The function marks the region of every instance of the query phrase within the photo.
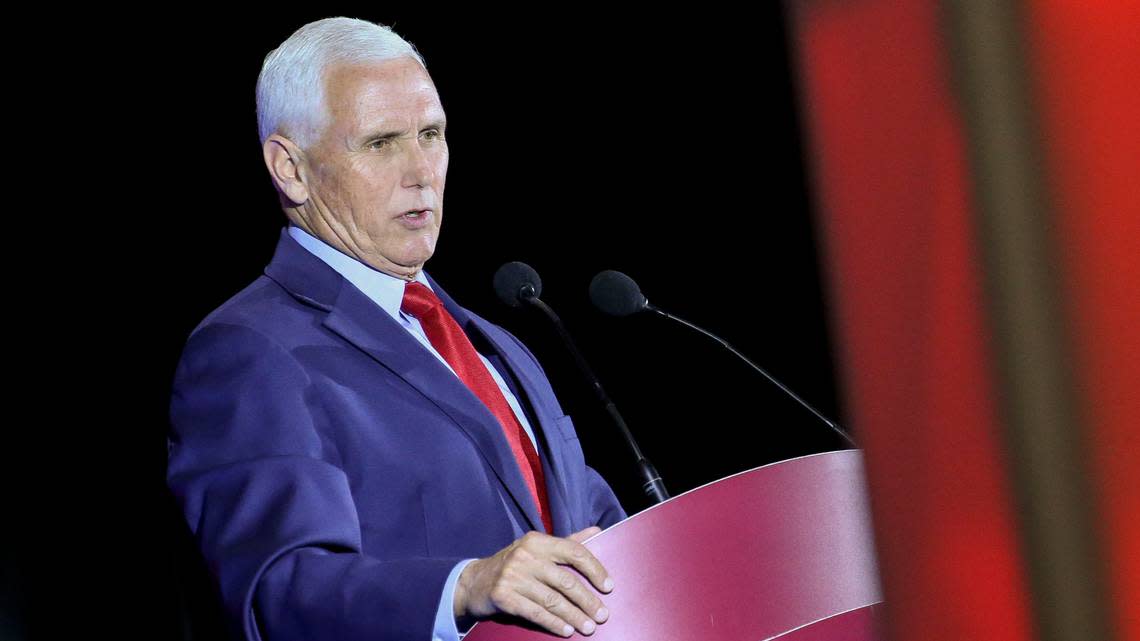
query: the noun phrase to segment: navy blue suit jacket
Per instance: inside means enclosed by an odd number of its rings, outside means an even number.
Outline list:
[[[515,539],[522,529],[543,529],[532,500],[496,419],[464,385],[395,321],[349,282],[283,232],[272,260],[260,278],[209,315],[193,332],[184,350],[173,384],[168,481],[215,577],[229,617],[248,639],[429,640],[444,581],[453,566],[462,559],[489,556]],[[539,442],[556,536],[563,536],[593,524],[608,527],[626,516],[610,488],[585,462],[574,427],[560,407],[546,377],[533,355],[511,334],[459,306],[433,281],[433,288],[476,346],[502,375],[524,406]]]

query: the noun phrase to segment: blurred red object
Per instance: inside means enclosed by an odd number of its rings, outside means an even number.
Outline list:
[[[967,155],[967,132],[954,88],[949,48],[938,3],[931,0],[794,0],[789,3],[818,208],[850,423],[865,448],[890,634],[894,640],[1034,639],[1032,604],[1010,463],[1003,446],[994,350]],[[1140,478],[1135,461],[1140,377],[1138,263],[1140,207],[1135,176],[1140,169],[1138,16],[1136,2],[1077,3],[1057,1],[1023,3],[1026,60],[1045,157],[1043,170],[1054,205],[1053,240],[1063,256],[1058,272],[1067,318],[1084,436],[1092,455],[1087,466],[1099,510],[1106,578],[1118,639],[1138,639]]]

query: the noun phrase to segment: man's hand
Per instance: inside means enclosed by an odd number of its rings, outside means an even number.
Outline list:
[[[568,637],[576,630],[585,635],[593,634],[597,624],[608,619],[608,611],[597,596],[593,594],[570,568],[575,569],[589,580],[597,590],[608,594],[614,587],[603,565],[580,543],[602,530],[591,526],[564,539],[530,531],[491,557],[472,561],[460,574],[455,592],[454,603],[455,615],[484,618],[500,612],[518,616],[561,636]]]

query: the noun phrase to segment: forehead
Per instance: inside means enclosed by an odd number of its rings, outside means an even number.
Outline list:
[[[388,124],[394,126],[420,120],[435,120],[443,118],[443,109],[434,85],[426,70],[416,61],[409,57],[386,61],[333,65],[325,76],[326,101],[334,129],[371,128]]]

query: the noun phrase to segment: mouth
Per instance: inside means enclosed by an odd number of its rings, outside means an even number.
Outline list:
[[[413,229],[420,228],[427,225],[431,220],[434,213],[433,209],[412,209],[402,212],[397,218],[406,226]]]

